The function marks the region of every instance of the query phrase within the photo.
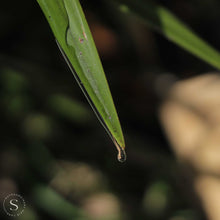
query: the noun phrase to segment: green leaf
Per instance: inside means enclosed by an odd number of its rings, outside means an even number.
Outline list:
[[[32,198],[34,202],[38,207],[39,208],[43,210],[47,213],[52,216],[56,219],[63,219],[67,220],[74,219],[80,219],[78,220],[88,219],[88,218],[84,213],[83,211],[66,200],[49,187],[45,186],[41,184],[36,184],[38,185],[35,185],[33,190],[32,193]]]
[[[49,97],[48,100],[49,107],[60,116],[61,116],[69,120],[69,121],[73,121],[74,123],[85,124],[90,120],[90,111],[88,111],[86,107],[79,102],[61,94],[57,94]]]
[[[100,121],[114,142],[119,152],[118,157],[120,161],[125,161],[125,154],[124,150],[125,146],[124,139],[120,124],[108,85],[93,39],[84,15],[82,9],[78,0],[37,0],[47,19],[58,43],[58,45],[79,85]]]
[[[134,13],[140,17],[144,22],[148,24],[154,29],[162,34],[166,37],[171,41],[175,43],[189,52],[213,66],[220,69],[220,53],[213,48],[207,43],[199,37],[188,27],[176,17],[168,10],[165,7],[152,3],[148,0],[117,0],[120,4],[120,9],[125,13]]]

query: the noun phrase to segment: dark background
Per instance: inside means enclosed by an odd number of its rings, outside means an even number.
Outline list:
[[[81,1],[98,49],[120,119],[126,141],[127,161],[121,165],[117,160],[115,147],[99,123],[79,88],[60,53],[48,24],[36,1],[24,0],[22,1],[2,1],[0,9],[0,148],[0,195],[1,202],[11,191],[22,195],[28,205],[19,219],[67,219],[65,210],[72,207],[61,208],[57,200],[64,198],[75,208],[76,219],[81,219],[79,212],[83,211],[92,219],[148,219],[193,220],[205,218],[198,202],[193,194],[187,188],[187,180],[182,173],[165,137],[158,119],[158,109],[163,100],[166,89],[172,82],[213,70],[210,66],[186,52],[145,26],[134,16],[125,16],[119,13],[105,1]],[[212,0],[197,1],[175,0],[156,1],[168,8],[201,36],[217,49],[220,49],[220,2]],[[2,212],[3,220],[8,217]],[[49,197],[52,192],[57,196]]]

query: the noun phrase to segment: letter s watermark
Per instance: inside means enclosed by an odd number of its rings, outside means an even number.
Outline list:
[[[14,203],[13,202],[14,200],[17,204],[18,200],[16,199],[11,199],[9,203],[13,206],[15,206],[15,209],[11,208],[9,209],[12,211],[17,211],[18,209],[18,205],[17,205]]]
[[[23,213],[26,206],[25,202],[22,196],[18,194],[14,194],[15,193],[11,194],[8,194],[10,195],[6,196],[3,202],[3,208],[5,212],[8,216],[14,217],[19,216]]]

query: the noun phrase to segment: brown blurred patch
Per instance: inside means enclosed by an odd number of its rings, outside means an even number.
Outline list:
[[[95,194],[85,200],[83,206],[85,210],[89,215],[93,219],[99,220],[97,219],[107,220],[120,219],[120,204],[118,200],[113,194],[107,193],[103,193],[99,194]]]
[[[207,214],[209,219],[216,220],[220,220],[220,210],[218,207],[220,195],[220,182],[219,178],[220,174],[220,96],[220,77],[216,72],[207,74],[178,82],[170,89],[169,94],[167,98],[161,107],[160,112],[160,117],[165,131],[171,144],[173,151],[182,162],[185,167],[188,167],[188,174],[192,177],[193,187],[198,195]]]
[[[101,172],[93,168],[87,164],[81,163],[75,163],[67,161],[60,161],[59,164],[62,168],[51,181],[51,185],[64,195],[70,197],[74,199],[81,199],[93,193],[103,189],[105,184],[106,184],[105,180]]]
[[[117,35],[110,29],[103,25],[99,23],[94,21],[90,26],[93,37],[97,48],[101,55],[101,56],[106,57],[110,57],[117,53],[118,43]]]
[[[1,178],[0,181],[0,202],[2,203],[6,196],[7,196],[12,193],[16,193],[18,189],[17,190],[17,186],[16,184],[12,179],[6,178]]]

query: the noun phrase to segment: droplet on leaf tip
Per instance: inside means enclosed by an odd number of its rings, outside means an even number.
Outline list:
[[[118,151],[118,153],[117,158],[119,162],[125,162],[126,160],[126,154],[124,148],[123,148],[119,145],[115,139],[113,141]]]
[[[125,150],[120,147],[120,150],[118,150],[118,154],[117,158],[118,156],[118,161],[121,162],[125,162],[126,160],[126,155]]]

